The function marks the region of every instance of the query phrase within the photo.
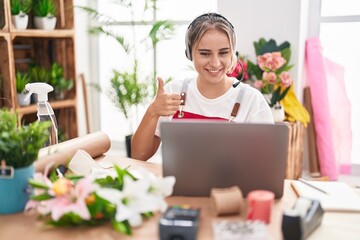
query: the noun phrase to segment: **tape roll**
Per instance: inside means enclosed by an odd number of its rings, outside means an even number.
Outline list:
[[[257,220],[262,221],[266,223],[270,223],[271,214],[271,210],[274,202],[274,198],[275,196],[273,192],[265,190],[254,190],[256,191],[251,191],[247,196],[248,204],[247,219],[250,220]]]
[[[213,207],[215,211],[216,215],[225,215],[238,214],[241,212],[241,208],[243,204],[243,196],[241,191],[239,187],[237,186],[232,186],[234,187],[226,188],[213,188],[211,191],[211,199]]]

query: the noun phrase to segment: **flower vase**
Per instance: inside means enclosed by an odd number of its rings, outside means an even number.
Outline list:
[[[279,102],[275,104],[271,109],[274,121],[275,122],[280,122],[284,121],[285,117],[285,114],[283,106],[279,103]]]
[[[28,191],[28,180],[33,177],[34,171],[34,164],[26,167],[15,169],[12,178],[0,178],[0,214],[7,214],[19,212],[23,211],[28,200],[30,195]]]

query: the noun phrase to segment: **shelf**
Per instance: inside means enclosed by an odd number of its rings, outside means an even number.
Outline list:
[[[76,107],[76,99],[69,99],[65,100],[52,102],[51,101],[49,102],[51,106],[54,110],[63,108]],[[21,107],[17,108],[17,111],[19,115],[24,115],[34,113],[38,112],[37,111],[37,104],[32,104],[32,105],[24,107]]]
[[[52,97],[59,95],[54,86],[54,91],[49,96],[49,100],[57,119],[58,125],[67,139],[78,137],[77,112],[76,79],[75,46],[74,41],[75,32],[74,29],[74,23],[73,0],[55,0],[57,11],[56,15],[57,21],[55,29],[51,30],[36,29],[34,25],[33,17],[30,13],[27,29],[16,29],[12,21],[10,7],[10,0],[0,0],[0,73],[1,77],[0,88],[0,108],[5,107],[18,113],[18,124],[28,124],[37,120],[37,105],[33,104],[29,106],[21,107],[18,102],[16,91],[16,72],[29,73],[34,66],[39,67],[40,70],[36,70],[30,74],[30,81],[35,82],[47,82],[44,72],[49,71],[52,65],[57,62],[62,68],[62,74],[64,79],[74,80],[74,88],[65,92],[65,100],[56,100]]]
[[[74,30],[72,29],[65,29],[46,31],[47,30],[34,29],[20,30],[13,29],[10,33],[13,38],[18,37],[29,37],[34,38],[38,37],[45,38],[73,38],[74,34]]]

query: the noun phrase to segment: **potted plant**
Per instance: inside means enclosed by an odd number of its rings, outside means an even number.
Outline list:
[[[34,22],[35,28],[39,29],[50,30],[54,30],[56,25],[56,15],[57,7],[54,1],[55,0],[36,0],[34,2],[32,10],[34,15]]]
[[[17,114],[4,109],[0,109],[0,158],[1,164],[0,168],[4,171],[0,171],[0,214],[5,214],[23,211],[25,205],[29,198],[28,194],[26,192],[28,179],[32,177],[34,170],[33,162],[37,159],[39,150],[48,139],[48,129],[52,123],[48,122],[33,122],[26,126],[18,126]]]
[[[48,71],[44,67],[36,65],[31,65],[28,71],[28,72],[30,76],[31,82],[40,82],[49,83],[49,75]],[[37,103],[37,94],[32,94],[31,97],[31,103]]]
[[[63,74],[63,70],[62,66],[57,63],[53,63],[50,68],[49,73],[48,71],[49,80],[49,84],[53,86],[54,88],[55,98],[58,99],[64,99],[66,95],[66,92],[70,90],[74,87],[74,81],[70,79],[70,80],[64,78]]]
[[[26,95],[25,91],[25,87],[27,83],[30,83],[30,75],[27,73],[23,73],[19,71],[17,71],[16,74],[16,84],[17,96],[18,104],[21,106],[28,106],[30,103],[30,99],[26,100],[25,99]]]
[[[15,28],[23,30],[27,28],[28,24],[28,14],[31,9],[32,5],[32,0],[10,0],[10,4],[12,19],[12,23],[14,24]]]
[[[137,64],[135,64],[132,72],[120,72],[116,70],[113,70],[113,76],[110,81],[111,83],[111,88],[109,91],[109,95],[110,99],[119,110],[123,113],[125,117],[128,121],[130,131],[129,135],[125,135],[125,142],[127,154],[128,157],[131,157],[131,141],[133,130],[133,123],[132,108],[144,102],[148,95],[148,88],[147,84],[139,82],[137,76]]]

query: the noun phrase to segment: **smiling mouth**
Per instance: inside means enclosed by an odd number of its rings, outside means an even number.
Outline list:
[[[211,69],[207,69],[207,71],[209,71],[211,73],[217,73],[221,71],[221,69],[215,69],[217,70]]]

